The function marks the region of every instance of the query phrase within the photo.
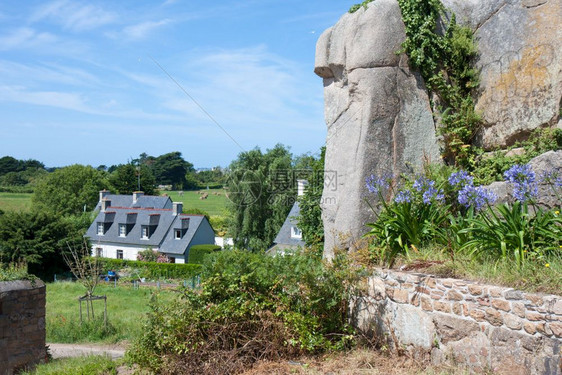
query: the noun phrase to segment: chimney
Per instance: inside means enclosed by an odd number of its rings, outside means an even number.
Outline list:
[[[144,195],[145,194],[141,191],[135,191],[137,192],[133,192],[133,204],[137,203],[137,202],[140,197]]]
[[[106,212],[106,211],[110,206],[111,208],[111,200],[104,198],[101,202],[101,212]]]
[[[99,202],[101,203],[104,198],[106,198],[106,196],[110,194],[110,191],[104,189],[99,192]]]
[[[303,196],[306,190],[306,186],[308,185],[308,181],[306,180],[297,180],[297,195],[299,196]]]
[[[173,216],[176,216],[182,213],[183,205],[183,203],[179,202],[173,202]]]

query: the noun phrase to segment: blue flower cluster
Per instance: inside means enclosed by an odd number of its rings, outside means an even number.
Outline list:
[[[532,170],[529,165],[520,165],[516,164],[504,173],[504,179],[512,185],[513,189],[513,196],[519,201],[524,202],[536,198],[538,194],[538,188],[535,179],[535,174]]]
[[[559,176],[557,172],[555,171],[548,171],[550,172],[545,172],[541,175],[540,179],[540,183],[546,184],[550,185],[554,187],[562,188],[562,176]]]
[[[418,177],[414,182],[413,187],[415,190],[422,193],[422,197],[424,204],[431,204],[432,201],[443,201],[445,197],[442,190],[435,187],[435,181],[427,179],[423,177]]]
[[[411,203],[412,199],[412,195],[410,190],[403,190],[399,191],[394,200],[395,202],[399,204],[404,203]]]
[[[487,189],[486,189],[481,186],[474,186],[473,178],[465,171],[461,171],[451,174],[448,180],[450,185],[459,190],[457,199],[460,204],[467,208],[472,206],[478,211],[482,209],[487,204],[493,204],[497,198],[495,194]]]
[[[458,193],[458,202],[467,208],[473,206],[476,211],[480,211],[487,204],[493,204],[497,200],[497,196],[492,192],[486,189],[481,186],[476,186],[476,187],[472,184],[466,184]]]
[[[383,193],[381,192],[389,187],[389,178],[385,177],[379,177],[372,175],[370,175],[370,176],[366,178],[366,184],[367,190],[371,193],[376,194]]]

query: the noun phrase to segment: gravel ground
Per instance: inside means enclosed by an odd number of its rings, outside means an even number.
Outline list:
[[[126,348],[117,344],[111,345],[80,344],[70,344],[48,343],[51,354],[54,359],[60,358],[84,356],[85,355],[107,355],[114,359],[123,357],[125,352]]]

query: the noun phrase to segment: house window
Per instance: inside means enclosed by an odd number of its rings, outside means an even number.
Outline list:
[[[103,257],[103,248],[98,247],[97,249],[96,247],[96,256],[99,257]]]
[[[142,226],[141,229],[141,239],[148,239],[149,237],[149,235],[148,226]]]
[[[292,226],[291,229],[291,238],[296,238],[301,239],[302,237],[302,233],[300,229],[295,226]]]
[[[175,239],[181,239],[182,235],[182,232],[181,234],[182,230],[180,229],[175,229]]]
[[[97,234],[100,235],[104,235],[104,223],[102,222],[98,222],[97,225]]]
[[[116,250],[116,258],[119,259],[123,259],[123,250]]]
[[[119,227],[119,236],[121,237],[125,237],[126,235],[126,225],[124,224],[120,224]]]
[[[169,263],[176,263],[176,258],[174,257],[169,257]]]

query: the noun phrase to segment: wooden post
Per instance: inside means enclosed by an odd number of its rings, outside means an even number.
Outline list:
[[[82,312],[82,301],[80,297],[79,298],[79,307],[80,317],[80,321],[81,325],[83,323]]]

